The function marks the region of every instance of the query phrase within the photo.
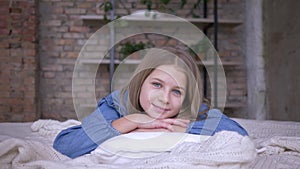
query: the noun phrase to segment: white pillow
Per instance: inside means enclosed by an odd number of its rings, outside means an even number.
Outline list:
[[[207,140],[210,136],[196,135],[184,133],[166,132],[135,132],[133,133],[123,134],[112,138],[108,140],[103,143],[95,150],[90,154],[96,155],[98,159],[101,163],[120,164],[129,162],[135,159],[147,158],[167,152],[170,152],[172,148],[184,142],[190,142],[199,143]]]

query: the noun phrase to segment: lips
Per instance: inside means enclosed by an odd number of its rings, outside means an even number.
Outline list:
[[[160,112],[166,112],[172,110],[169,108],[163,108],[165,107],[158,106],[154,104],[151,105]]]

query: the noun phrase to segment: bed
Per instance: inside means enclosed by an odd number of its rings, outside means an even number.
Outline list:
[[[231,168],[269,169],[280,168],[300,168],[300,122],[260,121],[234,118],[249,132],[249,137],[243,137],[234,132],[223,131],[218,133],[211,137],[191,135],[183,133],[171,133],[167,134],[163,133],[133,133],[108,140],[91,153],[74,159],[71,159],[59,153],[52,148],[53,141],[58,132],[65,128],[80,124],[80,122],[75,120],[68,120],[63,122],[47,119],[24,123],[0,123],[0,168],[23,168],[110,168],[183,168],[183,167],[191,169],[196,168]],[[140,139],[146,137],[150,138],[151,142],[146,141],[150,139]],[[174,144],[173,139],[180,140]]]

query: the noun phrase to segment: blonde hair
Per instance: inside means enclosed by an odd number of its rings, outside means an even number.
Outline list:
[[[120,99],[122,104],[127,108],[128,113],[145,113],[140,105],[139,100],[142,85],[147,77],[151,74],[153,70],[162,65],[174,65],[177,69],[185,74],[187,79],[187,85],[186,94],[183,102],[182,107],[177,117],[191,119],[196,119],[200,105],[202,102],[203,98],[202,79],[197,65],[194,59],[188,52],[181,49],[173,48],[166,48],[162,49],[154,48],[149,49],[139,65],[138,66],[126,85],[121,89]],[[127,99],[126,97],[127,103],[124,102],[124,97],[126,92],[128,92]]]

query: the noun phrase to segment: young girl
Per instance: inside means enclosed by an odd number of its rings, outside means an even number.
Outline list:
[[[82,124],[62,131],[56,138],[53,145],[56,150],[72,158],[73,158],[89,153],[106,140],[121,134],[132,132],[160,131],[173,132],[185,132],[193,134],[199,134],[212,135],[216,132],[223,130],[229,130],[238,132],[243,135],[247,135],[247,132],[237,123],[222,114],[219,110],[215,109],[210,110],[203,114],[197,112],[202,112],[209,107],[205,104],[199,105],[203,101],[201,76],[195,61],[188,53],[181,50],[177,50],[173,48],[163,49],[158,49],[154,48],[149,50],[135,71],[132,77],[127,84],[120,90],[115,91],[99,101],[97,109],[90,115],[82,120]]]

